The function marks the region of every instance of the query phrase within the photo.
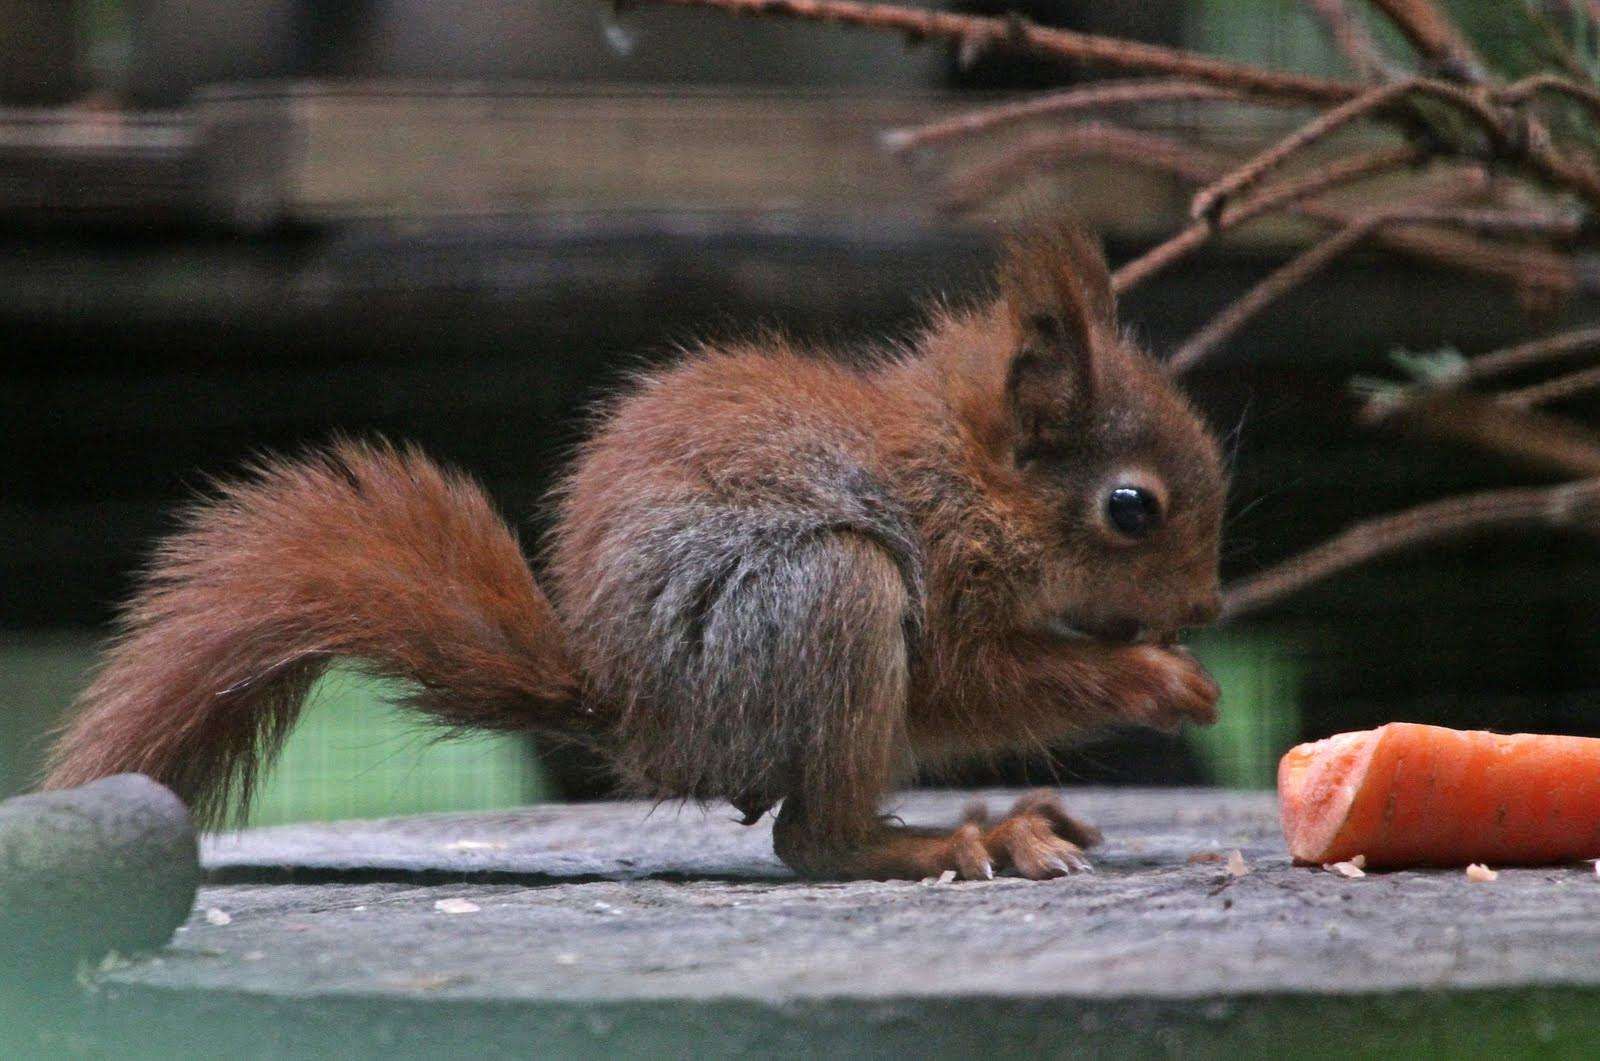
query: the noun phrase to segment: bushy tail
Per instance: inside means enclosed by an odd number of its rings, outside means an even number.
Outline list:
[[[373,673],[409,682],[406,704],[453,726],[514,730],[570,727],[578,722],[577,689],[553,607],[537,585],[513,534],[475,483],[444,471],[415,450],[344,442],[297,461],[269,461],[190,510],[182,530],[161,545],[142,587],[122,616],[122,631],[55,750],[45,787],[67,787],[119,772],[143,772],[175,790],[209,824],[246,805],[259,769],[279,749],[316,677],[336,658],[357,660]]]

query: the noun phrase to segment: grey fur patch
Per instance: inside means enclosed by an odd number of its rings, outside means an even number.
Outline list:
[[[575,620],[603,668],[589,675],[600,698],[620,708],[616,732],[619,770],[636,788],[659,797],[728,798],[767,806],[800,785],[851,789],[856,780],[821,776],[863,757],[835,746],[852,725],[900,733],[909,661],[922,637],[924,618],[924,562],[910,523],[870,475],[834,466],[826,476],[785,477],[786,497],[744,506],[710,499],[651,509],[647,517],[613,529],[606,553],[617,560],[596,579]],[[868,710],[895,716],[866,722],[857,716]],[[899,703],[879,703],[887,693]]]

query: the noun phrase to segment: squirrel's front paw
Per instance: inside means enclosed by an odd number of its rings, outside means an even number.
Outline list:
[[[1120,714],[1129,721],[1168,732],[1175,732],[1184,721],[1206,725],[1216,722],[1220,689],[1215,681],[1185,648],[1177,646],[1138,645],[1125,650],[1131,679],[1126,697],[1122,701]]]

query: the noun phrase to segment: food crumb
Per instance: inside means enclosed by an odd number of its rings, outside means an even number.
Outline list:
[[[1362,878],[1366,875],[1363,868],[1364,858],[1357,856],[1358,858],[1339,862],[1323,864],[1323,869],[1350,879]]]
[[[956,871],[952,869],[947,869],[940,874],[937,880],[938,884],[948,884],[954,882],[957,876]]]
[[[231,924],[234,919],[227,912],[218,908],[209,908],[204,912],[204,917],[207,923],[216,926],[225,926]]]
[[[1233,877],[1241,877],[1251,872],[1240,849],[1234,849],[1229,855],[1227,861],[1227,873]]]
[[[1466,878],[1472,882],[1491,882],[1497,879],[1499,874],[1485,865],[1475,863],[1468,866],[1465,871]]]
[[[502,842],[462,839],[443,845],[444,849],[454,851],[489,850],[499,851],[507,849],[507,844]]]
[[[435,910],[448,914],[468,914],[480,912],[480,908],[477,904],[465,899],[457,898],[438,899],[434,904]]]
[[[421,974],[413,976],[387,978],[381,981],[385,986],[406,990],[421,991],[430,991],[467,982],[468,978],[461,974]]]

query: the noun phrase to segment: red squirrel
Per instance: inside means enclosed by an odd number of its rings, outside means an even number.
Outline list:
[[[478,486],[410,449],[343,441],[296,460],[267,461],[190,509],[181,530],[161,544],[101,669],[55,750],[47,788],[135,770],[169,785],[209,824],[247,802],[254,781],[290,729],[311,685],[332,660],[349,659],[406,684],[405,704],[448,726],[546,734],[596,746],[632,792],[657,798],[728,799],[752,824],[775,805],[774,850],[797,873],[830,878],[1056,876],[1082,869],[1097,833],[1040,792],[995,822],[976,812],[954,829],[909,828],[881,814],[881,801],[914,770],[965,756],[1043,747],[1116,721],[1162,726],[1213,721],[1218,687],[1176,641],[1180,631],[1216,618],[1224,476],[1215,438],[1159,365],[1117,328],[1108,271],[1096,243],[1062,224],[1012,239],[998,271],[997,294],[966,308],[936,307],[916,339],[852,364],[777,338],[704,347],[642,377],[607,405],[556,497],[558,511],[539,586],[514,535]]]

